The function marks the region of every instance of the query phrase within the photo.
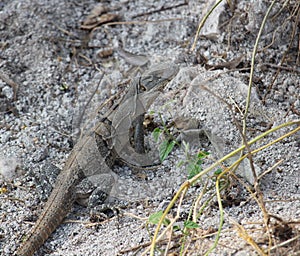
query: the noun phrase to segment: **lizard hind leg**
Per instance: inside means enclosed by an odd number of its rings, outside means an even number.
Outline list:
[[[110,193],[115,181],[116,176],[112,173],[103,173],[101,174],[97,174],[86,178],[79,183],[76,188],[77,202],[82,205],[88,207],[90,211],[91,218],[94,219],[93,216],[97,216],[101,217],[101,219],[105,218],[110,218],[118,214],[115,209],[115,204],[110,197]]]
[[[100,189],[96,189],[95,194],[90,197],[89,207],[90,211],[90,220],[93,222],[101,222],[116,216],[117,218],[120,214],[122,209],[128,207],[129,203],[128,201],[120,199],[116,197],[112,196],[110,196],[106,193]]]

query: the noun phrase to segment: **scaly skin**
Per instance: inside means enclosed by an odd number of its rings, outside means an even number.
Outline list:
[[[76,198],[75,188],[78,184],[86,175],[85,170],[91,162],[86,163],[79,160],[83,157],[96,151],[98,157],[92,165],[101,166],[99,159],[103,159],[102,164],[106,164],[110,168],[114,161],[114,155],[109,155],[111,151],[100,142],[102,148],[94,148],[95,144],[92,143],[96,140],[103,139],[102,136],[107,136],[110,132],[104,123],[100,123],[97,127],[93,129],[93,134],[81,138],[72,151],[66,163],[64,168],[58,176],[56,182],[55,186],[46,204],[33,229],[27,239],[19,248],[15,254],[19,256],[32,256],[44,243],[52,233],[62,222],[65,217],[69,212]]]
[[[26,241],[18,250],[16,254],[20,256],[30,256],[34,254],[44,243],[54,230],[58,227],[70,210],[75,200],[75,187],[81,179],[83,175],[82,171],[78,169],[74,170],[70,169],[61,172],[57,179],[56,185],[49,198],[47,202],[43,211]]]
[[[44,243],[52,233],[61,223],[70,210],[76,198],[75,188],[82,179],[86,176],[104,173],[109,174],[106,169],[110,170],[115,161],[115,159],[119,157],[112,143],[111,128],[103,122],[99,122],[99,124],[83,137],[79,141],[75,146],[67,161],[65,166],[58,177],[54,188],[46,204],[42,213],[39,217],[31,233],[17,251],[15,255],[22,256],[32,256]],[[121,117],[122,112],[127,110],[130,99],[135,99],[135,95],[144,93],[140,90],[142,85],[147,92],[144,97],[140,95],[138,98],[146,108],[150,106],[156,95],[155,91],[163,88],[168,81],[177,73],[178,69],[169,64],[161,65],[155,66],[130,85],[128,92],[120,103],[106,119],[113,121],[115,113],[119,113],[118,118],[123,119],[116,126],[121,125],[129,129],[125,124],[133,121],[131,116],[127,114]],[[136,113],[142,114],[145,112],[141,111]]]

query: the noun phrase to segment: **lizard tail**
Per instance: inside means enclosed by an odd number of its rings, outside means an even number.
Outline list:
[[[51,194],[46,204],[42,213],[39,217],[32,231],[26,240],[19,248],[16,253],[17,256],[32,256],[44,243],[55,229],[61,224],[63,220],[70,210],[75,200],[75,196],[74,187],[76,186],[78,179],[77,175],[80,171],[76,172],[76,171],[69,170],[65,172],[61,172],[57,179],[56,185]]]
[[[65,214],[62,210],[61,214],[58,214],[56,219],[46,223],[46,221],[38,222],[34,228],[30,235],[27,239],[19,248],[16,253],[17,256],[32,256],[44,243],[50,235],[57,227],[62,221],[64,218]]]

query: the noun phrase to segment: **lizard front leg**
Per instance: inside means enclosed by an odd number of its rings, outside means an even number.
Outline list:
[[[144,128],[143,124],[144,120],[144,114],[139,116],[135,119],[135,120],[133,124],[134,128],[134,133],[133,137],[134,141],[134,148],[136,152],[140,154],[144,154],[145,152],[144,135]]]

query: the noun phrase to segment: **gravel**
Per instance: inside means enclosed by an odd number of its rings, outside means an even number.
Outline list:
[[[200,146],[210,152],[210,156],[203,164],[204,168],[221,156],[216,151],[223,155],[240,146],[241,138],[229,110],[220,100],[198,88],[199,84],[203,84],[225,100],[243,109],[247,95],[251,57],[259,27],[269,5],[269,1],[238,1],[234,9],[234,15],[226,3],[214,14],[213,19],[218,26],[204,28],[205,34],[198,39],[195,51],[190,51],[199,22],[207,1],[189,1],[186,5],[179,1],[105,1],[104,5],[118,15],[119,24],[100,26],[91,33],[80,28],[81,24],[98,2],[90,0],[82,1],[69,1],[5,0],[0,3],[0,217],[0,255],[13,255],[39,215],[58,174],[47,169],[49,162],[61,168],[75,143],[79,116],[86,109],[81,128],[97,121],[96,109],[101,103],[127,86],[129,78],[134,77],[137,70],[118,54],[118,48],[147,57],[152,64],[169,61],[176,63],[180,67],[180,71],[151,109],[161,113],[168,124],[178,116],[183,116],[200,121],[201,126],[221,138],[225,145],[220,151],[210,143],[204,143]],[[177,164],[186,157],[183,149],[176,148],[158,170],[144,172],[138,176],[135,171],[123,166],[115,166],[115,172],[122,178],[129,193],[121,199],[131,200],[130,193],[149,187],[149,193],[142,193],[124,210],[132,215],[122,215],[97,225],[88,226],[90,219],[89,210],[76,204],[67,218],[68,222],[59,226],[36,255],[133,255],[136,250],[125,250],[147,243],[150,238],[144,221],[133,216],[145,217],[164,208],[187,176],[185,166]],[[261,37],[256,58],[252,91],[252,101],[249,114],[247,135],[250,139],[277,125],[299,119],[300,108],[299,57],[298,41],[290,36],[294,26],[292,15],[297,1],[289,1],[289,9],[276,2]],[[300,136],[299,132],[273,145],[253,156],[255,167],[263,173],[269,171],[259,181],[268,212],[279,217],[271,220],[270,227],[275,228],[275,223],[300,220]],[[230,190],[224,192],[225,220],[220,242],[211,255],[256,255],[255,250],[240,237],[236,231],[239,223],[249,230],[256,229],[254,239],[264,248],[268,244],[261,224],[263,220],[261,210],[242,185],[236,179]],[[214,198],[199,219],[198,237],[215,231],[219,224],[219,209]],[[206,238],[194,240],[187,255],[202,255],[214,241],[213,235]],[[201,192],[202,184],[189,189],[182,206],[180,226],[196,196]],[[270,255],[296,255],[300,248],[299,241],[273,250]],[[253,148],[264,145],[296,127],[296,125],[274,132],[265,139],[259,141]],[[288,224],[292,232],[285,231],[286,237],[275,240],[278,244],[299,234],[299,224]],[[230,71],[215,66],[243,55],[243,59]],[[97,87],[103,71],[104,76],[89,106],[85,109],[85,105]],[[277,69],[286,50],[287,59],[282,70]],[[179,252],[177,246],[178,240],[174,240],[171,251]],[[99,52],[110,53],[106,58],[99,58]],[[155,123],[161,122],[156,114],[154,119]],[[136,251],[139,256],[146,246]],[[237,112],[236,117],[241,124],[241,116]],[[270,170],[277,162],[282,160],[281,164]],[[244,177],[250,168],[239,174]],[[218,77],[210,81],[205,80],[214,76]],[[149,177],[147,182],[140,177]],[[281,237],[274,231],[273,236]]]

